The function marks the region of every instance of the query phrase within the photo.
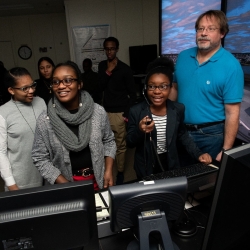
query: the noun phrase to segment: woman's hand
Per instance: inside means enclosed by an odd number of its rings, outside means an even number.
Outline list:
[[[154,128],[154,124],[155,124],[153,120],[152,120],[147,116],[145,116],[139,123],[139,128],[142,132],[147,133],[148,133],[152,132]]]
[[[70,182],[62,175],[59,175],[56,180],[55,183],[58,184]]]
[[[107,187],[112,186],[114,185],[113,182],[113,162],[114,162],[113,158],[106,156],[105,159],[105,164],[104,181],[103,188],[109,188]]]
[[[8,186],[9,191],[19,190],[18,186],[15,184],[14,185]]]
[[[113,186],[113,178],[112,171],[105,171],[104,176],[104,183],[103,188],[107,188],[111,186]]]
[[[210,164],[212,161],[212,157],[207,153],[203,154],[198,158],[199,161],[206,164]]]

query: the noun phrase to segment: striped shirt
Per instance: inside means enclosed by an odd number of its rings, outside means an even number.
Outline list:
[[[160,154],[167,152],[166,139],[166,133],[167,119],[167,115],[163,116],[157,116],[152,114],[152,117],[155,123],[155,125],[157,133],[157,153]]]

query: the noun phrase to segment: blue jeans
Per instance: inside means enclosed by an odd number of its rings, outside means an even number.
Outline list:
[[[222,124],[219,124],[203,128],[196,131],[189,131],[190,136],[191,136],[196,144],[200,149],[201,151],[205,153],[209,153],[214,160],[218,154],[221,150],[223,146],[224,140],[224,123],[220,123]]]
[[[218,124],[207,127],[202,128],[195,131],[188,131],[189,135],[190,135],[197,146],[203,153],[209,153],[214,160],[218,154],[221,150],[223,146],[224,140],[224,123],[220,123],[222,124]],[[181,150],[180,155],[181,164],[182,166],[186,166],[195,163],[195,160],[190,157],[185,150]]]

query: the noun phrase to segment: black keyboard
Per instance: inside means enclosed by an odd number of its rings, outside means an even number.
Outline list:
[[[189,166],[176,169],[168,171],[165,171],[157,174],[153,174],[149,176],[144,177],[143,180],[146,181],[154,180],[171,178],[175,177],[186,176],[188,180],[189,179],[194,178],[198,178],[201,176],[203,176],[212,173],[217,172],[219,168],[216,166],[212,164],[207,165],[202,163],[197,163]]]

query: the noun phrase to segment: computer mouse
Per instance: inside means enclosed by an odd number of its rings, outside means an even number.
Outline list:
[[[185,237],[190,237],[196,234],[197,230],[197,224],[192,220],[188,218],[183,218],[182,221],[179,222],[174,224],[172,230],[173,228],[174,233],[175,233],[180,236]]]

